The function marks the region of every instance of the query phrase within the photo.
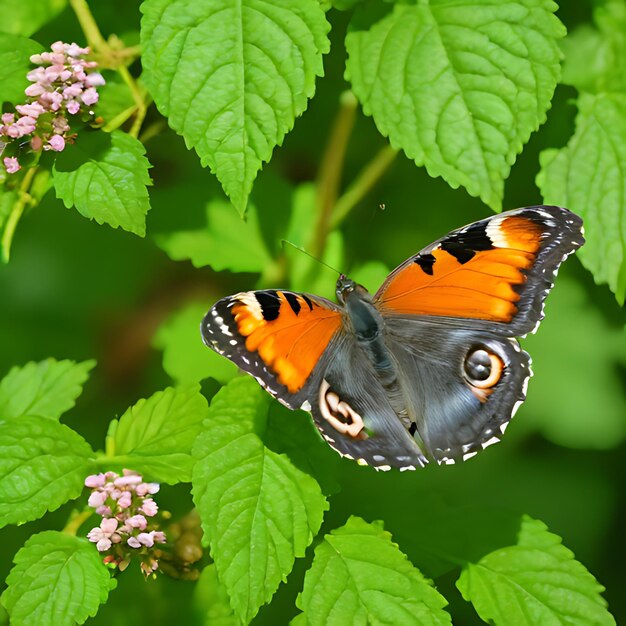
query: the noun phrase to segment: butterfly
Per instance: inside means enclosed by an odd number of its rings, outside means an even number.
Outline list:
[[[530,357],[515,339],[534,331],[543,317],[543,305],[561,262],[584,243],[581,218],[566,209],[554,206],[534,206],[501,213],[451,232],[396,267],[374,295],[342,273],[336,283],[337,304],[319,296],[280,289],[242,292],[219,300],[202,319],[201,332],[204,343],[251,375],[271,394],[289,408],[309,411],[323,438],[342,455],[378,469],[417,469],[431,461],[448,464],[467,459],[499,440],[517,409],[524,400],[530,374]]]

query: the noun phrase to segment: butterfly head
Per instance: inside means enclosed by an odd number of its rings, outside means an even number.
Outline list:
[[[347,300],[351,295],[360,297],[360,299],[371,300],[371,297],[368,291],[361,285],[357,283],[343,274],[340,274],[336,286],[336,296],[339,303],[345,305]]]

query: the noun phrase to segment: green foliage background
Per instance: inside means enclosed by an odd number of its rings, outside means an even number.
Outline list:
[[[341,168],[344,191],[378,154],[385,171],[353,207],[317,253],[373,288],[397,264],[449,230],[489,215],[501,205],[488,166],[475,189],[432,163],[420,168],[401,152],[394,158],[373,120],[377,103],[367,104],[370,94],[357,93],[368,115],[353,107],[354,121],[343,162],[327,149],[348,84],[344,78],[349,11],[329,10],[331,51],[324,58],[324,68],[312,66],[301,92],[316,97],[295,104],[293,115],[307,109],[289,133],[289,124],[275,130],[283,145],[260,155],[266,163],[256,179],[236,188],[231,180],[223,183],[240,212],[251,187],[246,222],[241,222],[219,183],[152,106],[145,123],[154,130],[144,143],[152,180],[144,239],[82,218],[94,214],[72,197],[71,165],[55,164],[57,196],[52,190],[21,220],[13,242],[10,264],[0,266],[0,378],[13,366],[50,357],[97,361],[78,404],[64,416],[64,423],[81,433],[94,448],[101,447],[109,422],[137,401],[173,383],[188,384],[210,376],[223,383],[233,376],[233,368],[203,347],[196,329],[202,315],[218,297],[250,288],[289,286],[328,296],[337,276],[280,247],[280,236],[304,245],[315,206],[313,183],[328,176],[325,167]],[[602,285],[573,257],[561,269],[538,334],[522,341],[534,359],[528,398],[499,445],[462,465],[405,473],[378,473],[341,459],[327,477],[330,509],[324,514],[317,550],[323,553],[322,537],[354,516],[381,521],[412,563],[437,584],[458,624],[482,623],[473,607],[461,598],[451,564],[469,556],[476,561],[513,540],[519,530],[502,511],[518,512],[544,522],[606,588],[605,597],[618,622],[625,615],[624,462],[626,426],[624,310],[615,301],[623,300],[626,281],[619,260],[594,250],[626,213],[623,196],[626,133],[624,106],[626,13],[621,3],[563,1],[556,14],[565,25],[563,83],[557,86],[545,123],[530,138],[505,181],[501,206],[507,208],[550,202],[579,201],[581,191],[565,185],[560,173],[568,163],[584,189],[591,189],[595,168],[614,178],[621,192],[588,194],[590,242],[580,257]],[[90,624],[202,623],[207,605],[215,615],[205,623],[222,623],[210,576],[216,576],[210,565],[199,587],[163,576],[147,584],[131,569]],[[38,1],[39,11],[16,18],[15,30],[46,46],[55,40],[85,41],[69,4]],[[311,546],[269,604],[261,607],[254,624],[284,624],[300,609],[309,602],[304,575],[314,557]],[[137,43],[141,13],[138,1],[91,2],[91,9],[102,32]],[[7,577],[15,552],[33,533],[63,527],[73,505],[66,504],[41,520],[1,530],[0,581]],[[189,485],[165,486],[160,495],[160,507],[182,513],[193,506]],[[174,129],[184,128],[184,92],[159,105]],[[124,224],[114,206],[106,222],[143,235],[142,221]],[[574,143],[585,133],[595,133],[597,152],[586,153]],[[462,515],[464,531],[453,546],[446,529]],[[515,149],[493,170],[505,170],[526,137],[511,137]],[[110,76],[111,101],[103,94],[102,106],[117,110],[114,76]],[[305,415],[292,414],[286,428],[308,428]],[[137,211],[145,214],[149,201],[138,192]],[[144,81],[158,102],[154,77],[147,74]],[[127,151],[127,158],[144,159],[136,145]],[[11,13],[9,0],[0,0],[0,15]],[[119,146],[130,139],[121,133],[111,141]],[[244,160],[245,171],[255,171],[254,159]],[[465,572],[461,588],[470,586],[472,574]],[[33,26],[30,33],[19,27],[18,18]],[[616,139],[615,154],[605,139],[609,134]],[[202,153],[195,138],[187,136],[188,144]],[[334,2],[341,9],[357,2]],[[358,72],[354,58],[348,71]],[[419,151],[410,158],[424,161]]]

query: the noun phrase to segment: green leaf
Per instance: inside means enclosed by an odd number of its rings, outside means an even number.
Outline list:
[[[0,419],[0,527],[10,523],[20,524],[40,517],[47,511],[53,511],[66,502],[79,496],[83,488],[84,478],[93,471],[93,452],[85,440],[67,426],[43,417],[23,416],[17,419]]]
[[[193,474],[193,497],[203,521],[203,527],[220,579],[226,588],[235,612],[246,624],[256,614],[260,606],[271,598],[281,580],[285,580],[293,566],[295,557],[301,557],[319,529],[327,504],[315,480],[294,466],[288,458],[265,447],[261,437],[266,435],[268,414],[271,398],[249,377],[234,379],[214,397],[202,432],[196,440],[194,455],[197,459]]]
[[[544,436],[559,445],[585,449],[614,448],[623,441],[626,434],[626,399],[623,392],[623,372],[618,365],[626,365],[626,335],[621,327],[611,328],[590,294],[579,283],[560,273],[557,283],[546,304],[546,317],[537,334],[527,337],[522,343],[532,356],[534,376],[530,383],[528,397],[523,409],[523,421],[539,429]]]
[[[306,623],[311,625],[374,624],[430,625],[451,624],[450,615],[442,609],[448,602],[413,565],[392,541],[390,533],[384,531],[381,524],[370,524],[357,517],[351,517],[345,525],[325,536],[324,541],[316,547],[314,560],[310,570],[306,573],[303,590],[297,601],[297,606],[305,613]]]
[[[169,388],[154,394],[149,398],[140,400],[126,411],[112,429],[108,438],[112,443],[115,454],[114,461],[132,469],[149,475],[151,479],[172,484],[183,481],[190,481],[194,461],[191,455],[192,445],[201,428],[208,409],[206,400],[201,394],[197,385],[192,385],[187,387]]]
[[[490,623],[534,626],[540,624],[548,626],[566,624],[574,626],[609,625],[615,624],[614,618],[608,613],[604,599],[600,595],[604,589],[587,570],[561,542],[560,537],[549,532],[542,522],[524,515],[516,545],[500,549],[488,554],[477,562],[466,564],[456,585],[466,600],[471,601],[480,617]]]
[[[216,568],[214,562],[203,569],[202,573],[195,590],[194,599],[202,615],[202,623],[206,626],[240,626],[242,622],[235,615],[230,605],[228,595],[224,587],[218,578]]]
[[[31,84],[25,76],[33,67],[29,59],[31,55],[42,52],[43,48],[38,42],[20,36],[0,32],[0,104],[4,102],[10,102],[14,104],[24,103],[26,97],[23,91]]]
[[[273,402],[270,407],[268,413],[268,429],[263,439],[266,446],[275,452],[286,454],[294,465],[317,480],[324,494],[328,495],[339,492],[338,473],[340,457],[324,440],[315,426],[310,415],[302,411],[297,415],[291,410],[277,402]]]
[[[244,223],[228,201],[215,200],[208,203],[206,207],[206,224],[200,229],[176,232],[155,237],[157,244],[174,260],[190,260],[195,267],[211,266],[216,271],[227,269],[236,272],[261,272],[271,260],[261,236],[256,209],[253,205],[248,206],[247,218]]]
[[[95,361],[91,360],[79,363],[69,360],[58,361],[50,358],[40,362],[31,362],[22,367],[14,367],[0,382],[0,418],[13,418],[28,414],[57,420],[65,412],[73,407],[76,399],[82,391],[82,387],[88,378],[90,370],[95,366]]]
[[[84,216],[101,224],[106,223],[115,228],[119,227],[143,237],[145,233],[145,217],[150,207],[147,186],[152,183],[147,170],[152,167],[146,158],[144,145],[133,137],[121,131],[115,131],[111,133],[82,131],[74,145],[70,145],[56,157],[53,172],[53,182],[57,197],[62,200],[67,208],[74,206]]]
[[[330,4],[336,9],[343,11],[344,10],[349,10],[353,8],[358,4],[364,1],[362,0],[330,0]]]
[[[212,377],[223,383],[227,382],[238,374],[238,369],[234,363],[205,346],[201,338],[199,330],[201,321],[209,309],[212,303],[208,302],[203,303],[193,302],[173,314],[158,330],[153,340],[153,346],[158,349],[163,350],[163,369],[179,384],[185,384],[197,382],[208,377]]]
[[[543,151],[540,156],[541,168],[537,181],[546,203],[566,206],[580,215],[584,221],[586,243],[577,253],[585,267],[593,273],[596,283],[607,283],[616,296],[619,303],[623,305],[626,294],[626,94],[602,94],[595,96],[582,93],[578,100],[579,112],[576,119],[576,130],[566,147],[559,150],[552,149]]]
[[[562,82],[574,86],[579,90],[597,93],[604,91],[626,91],[626,4],[621,0],[609,0],[605,4],[596,6],[594,10],[594,21],[597,28],[584,24],[578,27],[565,38],[562,43],[564,58]]]
[[[67,4],[67,0],[29,0],[26,2],[17,2],[14,0],[0,0],[0,14],[2,18],[0,29],[4,32],[28,37],[37,31],[44,25],[50,21],[57,15],[63,11]]]
[[[504,182],[516,157],[532,133],[544,120],[558,79],[560,52],[556,41],[566,33],[564,27],[553,13],[558,6],[551,0],[506,0],[477,3],[473,0],[432,0],[428,2],[396,4],[390,12],[379,3],[357,11],[346,39],[348,54],[347,75],[365,113],[373,116],[380,133],[389,137],[392,147],[401,149],[419,165],[425,165],[430,176],[441,176],[454,188],[462,186],[496,210],[501,208]]]
[[[196,149],[204,166],[208,165],[217,176],[236,208],[243,214],[254,179],[263,163],[270,159],[274,146],[279,145],[307,104],[315,89],[315,77],[323,75],[322,54],[329,50],[327,34],[329,27],[318,0],[276,0],[270,3],[260,0],[219,0],[209,3],[198,3],[193,0],[148,0],[142,4],[142,60],[145,81],[160,111],[167,116],[170,126],[184,137],[187,145]]]
[[[85,539],[53,531],[47,531],[32,536],[18,552],[14,560],[15,565],[7,578],[8,587],[2,595],[2,601],[10,614],[12,626],[71,626],[76,623],[81,624],[96,614],[100,605],[106,602],[109,592],[115,589],[117,583],[104,564],[94,545]]]

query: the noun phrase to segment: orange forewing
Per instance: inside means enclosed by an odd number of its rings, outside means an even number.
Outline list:
[[[512,216],[500,221],[493,230],[494,248],[476,251],[469,260],[462,262],[452,253],[444,250],[441,243],[430,250],[430,273],[412,259],[395,270],[378,294],[380,309],[394,313],[472,318],[507,323],[515,316],[520,295],[516,287],[526,282],[526,273],[533,265],[541,245],[542,227],[525,218]]]
[[[297,314],[287,300],[283,292],[277,291],[280,302],[279,315],[273,320],[269,321],[263,318],[260,307],[248,302],[240,301],[233,305],[232,312],[240,334],[245,338],[246,350],[257,353],[268,368],[276,375],[279,382],[287,387],[289,393],[295,393],[302,388],[331,339],[341,324],[341,316],[338,311],[326,308],[313,299],[304,299],[301,295],[293,294],[301,306]]]

